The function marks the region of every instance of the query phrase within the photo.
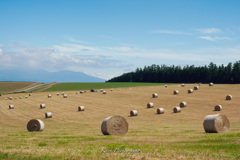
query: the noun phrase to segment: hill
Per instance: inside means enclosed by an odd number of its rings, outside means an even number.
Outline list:
[[[22,70],[15,70],[11,69],[13,70],[0,70],[0,81],[18,81],[37,82],[42,82],[46,83],[57,82],[104,82],[105,80],[103,79],[91,76],[88,75],[81,72],[65,71],[54,72],[50,72],[43,70],[30,70],[32,69],[26,70],[28,69]]]

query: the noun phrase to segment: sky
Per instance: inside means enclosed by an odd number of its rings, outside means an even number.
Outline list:
[[[240,60],[240,0],[142,0],[20,0],[0,0],[0,69],[42,69],[51,72],[55,72],[65,70],[81,72],[104,79],[109,79],[127,72],[135,71],[139,67],[149,66],[153,64],[164,65],[177,65],[182,66],[191,65],[200,66],[207,65],[212,62],[218,65],[232,63]]]

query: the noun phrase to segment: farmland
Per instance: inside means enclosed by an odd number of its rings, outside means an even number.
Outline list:
[[[107,94],[103,94],[100,92],[89,92],[82,94],[76,94],[76,89],[69,88],[69,90],[64,92],[69,97],[56,96],[57,92],[53,90],[46,92],[32,93],[32,96],[23,99],[19,99],[20,96],[25,97],[25,93],[11,94],[12,97],[17,97],[17,99],[9,100],[4,99],[10,95],[5,95],[0,98],[0,159],[239,159],[240,157],[240,102],[239,85],[226,85],[216,84],[210,88],[207,84],[202,84],[196,92],[195,90],[190,95],[186,92],[197,84],[186,84],[184,88],[177,84],[172,84],[165,88],[164,85],[149,86],[127,87],[113,88],[113,92],[106,88]],[[226,115],[231,123],[231,127],[229,132],[225,134],[205,134],[203,127],[204,116],[219,113]],[[113,115],[119,115],[124,117],[130,126],[127,134],[123,136],[106,136],[101,133],[101,124],[104,119]],[[26,127],[27,122],[31,119],[41,119],[45,125],[44,131],[40,132],[28,132]],[[181,101],[187,101],[187,107],[182,109],[181,113],[173,113],[173,108],[179,105]],[[129,112],[134,109],[138,110],[139,115],[134,117],[129,117]],[[221,104],[223,107],[222,111],[217,112],[213,110],[216,104]],[[161,115],[156,114],[156,109],[161,107],[165,109],[165,113]],[[45,112],[52,112],[54,118],[48,119],[44,118]],[[81,112],[77,112],[77,107],[81,105],[85,106],[85,111]],[[232,94],[233,99],[229,101],[225,100],[226,95]],[[154,108],[146,108],[149,102],[154,102]],[[45,109],[40,109],[39,105],[43,103],[47,105]],[[7,108],[9,104],[14,104],[14,109],[10,110]],[[152,98],[152,93],[158,93],[158,98]],[[177,89],[180,95],[173,95],[173,91]],[[51,94],[53,98],[47,98],[47,94]],[[94,86],[89,88],[98,88]]]
[[[19,90],[20,89],[21,89],[34,86],[35,85],[39,84],[41,83],[29,82],[0,82],[0,93],[9,92],[14,92]]]

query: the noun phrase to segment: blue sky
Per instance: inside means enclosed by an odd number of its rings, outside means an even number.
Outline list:
[[[134,71],[138,67],[154,64],[178,65],[182,66],[189,65],[208,65],[211,61],[219,65],[240,60],[240,1],[236,0],[170,0],[166,1],[162,0],[20,0],[0,0],[0,69],[23,69],[27,68],[36,69],[42,69],[53,72],[64,70],[68,70],[80,72],[106,79],[108,79],[126,72]]]

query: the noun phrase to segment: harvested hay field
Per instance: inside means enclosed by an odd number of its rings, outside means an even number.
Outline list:
[[[240,159],[240,100],[240,85],[225,85],[215,84],[211,87],[207,84],[201,84],[200,90],[192,94],[188,94],[187,91],[188,87],[192,88],[197,84],[187,84],[187,88],[178,84],[176,85],[170,85],[166,88],[163,86],[150,86],[115,89],[104,96],[101,92],[92,92],[88,91],[83,94],[75,94],[77,91],[63,91],[69,98],[62,98],[62,96],[56,96],[56,92],[43,92],[35,93],[26,99],[6,100],[7,95],[0,96],[0,159]],[[103,135],[100,128],[105,117],[117,115],[124,117],[128,123],[128,132],[123,136],[117,136]],[[212,133],[205,133],[203,125],[204,118],[208,115],[213,115],[215,114],[223,114],[227,116],[231,124],[229,132],[224,134]],[[27,122],[32,119],[41,119],[44,123],[44,130],[41,132],[28,132],[27,127]],[[180,113],[174,114],[172,109],[180,104],[178,103],[183,101],[187,102],[187,107],[183,108]],[[216,112],[212,109],[216,104],[220,104],[224,106],[224,110]],[[138,110],[138,116],[131,117],[128,112],[132,110]],[[80,112],[76,109],[81,104],[87,108],[84,112]],[[50,111],[54,116],[45,120],[44,114]],[[156,114],[156,108],[164,108],[164,114]],[[230,101],[225,99],[229,92],[235,98]],[[27,94],[21,93],[10,95],[13,97],[23,97]],[[154,102],[154,108],[147,108],[146,104],[150,102]],[[47,105],[47,109],[40,109],[38,105],[43,103]],[[159,97],[155,99],[151,97],[151,93],[158,93]],[[178,96],[172,94],[172,90],[179,90]],[[14,104],[14,109],[9,110],[8,105]],[[48,93],[52,95],[52,98],[47,98]],[[111,89],[105,89],[107,92]]]

